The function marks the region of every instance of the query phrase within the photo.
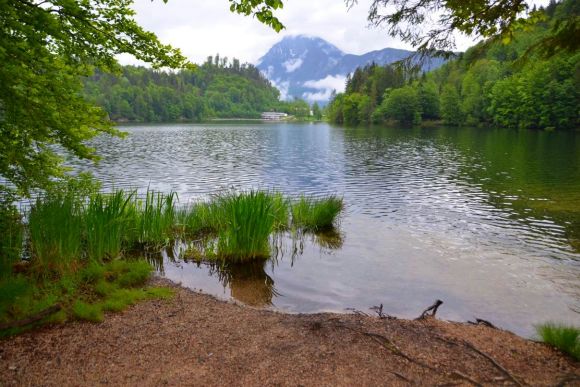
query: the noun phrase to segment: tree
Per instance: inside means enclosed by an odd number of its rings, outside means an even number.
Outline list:
[[[542,10],[531,8],[533,1],[517,0],[401,0],[372,0],[368,15],[369,22],[375,26],[386,27],[389,34],[413,45],[422,54],[437,54],[450,57],[455,47],[453,33],[457,31],[476,38],[500,38],[509,40],[515,31],[527,28],[545,17]],[[575,0],[564,1],[565,7],[557,22],[552,25],[552,33],[535,46],[549,56],[560,51],[575,52],[580,46],[580,8],[580,3]],[[278,31],[284,27],[278,19],[273,15],[273,11],[283,6],[282,0],[229,0],[233,3],[231,9],[248,15],[254,13],[258,19]],[[348,7],[354,6],[359,0],[344,0]],[[439,15],[437,21],[433,20],[433,15]]]
[[[406,86],[406,87],[395,89],[389,92],[388,96],[384,102],[384,110],[387,116],[403,124],[419,124],[421,115],[421,106],[419,97],[417,92],[412,86]]]
[[[316,102],[314,102],[312,106],[312,110],[314,118],[317,120],[321,120],[322,118],[322,112],[320,107],[318,103]]]
[[[441,115],[443,119],[447,124],[452,125],[460,125],[464,119],[461,110],[461,101],[457,89],[451,84],[446,84],[443,89],[441,96]]]
[[[0,183],[0,192],[15,192],[26,195],[33,188],[48,186],[55,176],[62,176],[63,170],[60,166],[60,158],[52,147],[56,143],[77,157],[97,159],[93,151],[84,142],[100,133],[118,134],[102,110],[82,99],[80,76],[90,75],[96,66],[109,71],[117,70],[115,54],[127,53],[156,66],[182,67],[186,61],[179,51],[162,44],[153,34],[142,29],[133,19],[134,12],[130,9],[128,0],[12,0],[0,2],[0,111],[0,175],[6,183]]]
[[[0,113],[0,193],[28,194],[32,189],[48,187],[55,177],[63,176],[60,160],[52,145],[58,145],[79,158],[98,159],[94,151],[85,145],[85,141],[101,133],[119,135],[103,111],[82,98],[80,77],[90,75],[96,67],[106,71],[118,71],[115,55],[125,53],[152,64],[154,68],[164,67],[179,68],[188,63],[179,51],[161,43],[153,33],[145,31],[134,20],[134,12],[131,8],[132,0],[0,0]],[[272,11],[283,7],[281,0],[229,0],[231,11],[246,15],[253,15],[261,22],[280,32],[283,27]],[[170,115],[178,114],[172,105]],[[123,106],[124,113],[129,114],[127,106]]]

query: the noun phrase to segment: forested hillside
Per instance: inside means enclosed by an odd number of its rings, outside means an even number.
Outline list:
[[[436,70],[418,77],[398,69],[373,65],[358,70],[348,79],[345,93],[336,95],[328,108],[328,115],[331,121],[338,123],[357,124],[379,123],[389,120],[407,124],[418,124],[423,120],[441,120],[448,125],[491,125],[510,128],[530,128],[571,130],[579,127],[580,85],[580,53],[561,52],[555,55],[547,52],[545,43],[542,50],[534,50],[537,43],[550,37],[559,26],[558,22],[563,15],[578,14],[579,2],[568,0],[558,4],[553,1],[547,8],[542,10],[543,18],[531,30],[518,32],[510,41],[483,42]]]
[[[231,61],[218,56],[209,58],[206,62],[192,70],[184,70],[177,72],[165,72],[142,67],[124,66],[121,74],[117,76],[103,73],[98,73],[84,81],[85,93],[89,100],[104,108],[112,120],[121,121],[150,122],[169,122],[183,120],[197,121],[209,118],[257,118],[261,112],[288,107],[280,106],[278,90],[251,64],[242,64],[236,59]]]

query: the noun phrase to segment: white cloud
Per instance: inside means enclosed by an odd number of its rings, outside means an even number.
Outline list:
[[[315,102],[313,101],[320,102],[325,102],[329,100],[331,96],[332,92],[331,88],[326,90],[314,93],[310,92],[304,92],[302,98],[310,102]]]
[[[310,88],[321,90],[331,90],[329,91],[335,90],[338,92],[343,92],[345,89],[346,81],[346,77],[341,75],[331,76],[330,75],[320,80],[311,80],[304,82],[303,86]]]
[[[283,63],[283,65],[285,68],[287,73],[291,73],[301,67],[303,63],[303,59],[300,58],[296,59],[289,60]]]
[[[162,42],[181,49],[182,53],[195,62],[203,62],[209,56],[218,53],[222,56],[235,57],[243,61],[254,63],[274,44],[285,36],[301,34],[320,37],[328,41],[347,53],[359,54],[387,47],[411,49],[408,45],[388,36],[386,31],[368,27],[367,14],[371,0],[360,0],[357,5],[348,10],[343,0],[285,0],[283,9],[276,13],[287,28],[279,34],[262,24],[254,18],[230,13],[228,0],[170,0],[166,3],[160,0],[135,0],[133,7],[136,12],[136,19],[139,24],[158,35]],[[472,45],[473,41],[468,38],[457,38],[458,47],[461,51]],[[134,59],[123,57],[121,63],[135,63]],[[547,3],[547,0],[537,0],[532,3]]]
[[[283,100],[287,100],[289,96],[289,91],[290,83],[287,81],[281,81],[280,79],[276,79],[278,80],[271,81],[272,85],[277,88],[280,92],[280,99]]]

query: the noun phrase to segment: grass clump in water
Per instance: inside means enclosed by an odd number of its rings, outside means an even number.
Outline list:
[[[243,193],[222,195],[216,200],[216,214],[219,218],[219,231],[217,247],[218,256],[225,259],[236,260],[268,257],[270,252],[269,238],[277,223],[273,195],[266,192],[252,191]]]
[[[148,190],[144,201],[137,201],[135,210],[136,218],[136,229],[137,233],[136,238],[139,243],[145,245],[156,245],[154,246],[166,245],[174,237],[173,233],[176,220],[176,211],[175,204],[177,200],[177,194],[173,192],[166,194],[159,192]]]
[[[543,342],[551,345],[565,353],[566,353],[573,357],[575,360],[580,361],[580,328],[561,324],[549,323],[545,323],[536,327],[537,332]]]
[[[291,206],[292,216],[292,223],[294,227],[305,231],[316,232],[333,229],[343,208],[343,200],[336,196],[328,196],[320,199],[303,196]]]

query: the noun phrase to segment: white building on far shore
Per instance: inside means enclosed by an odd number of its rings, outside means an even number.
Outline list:
[[[289,116],[288,115],[287,113],[277,112],[264,112],[260,115],[263,120],[274,121],[280,121],[285,119]]]

